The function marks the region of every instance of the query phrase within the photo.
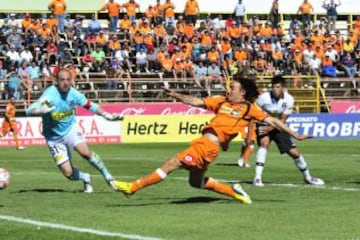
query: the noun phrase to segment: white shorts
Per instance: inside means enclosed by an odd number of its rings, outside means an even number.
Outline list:
[[[57,166],[62,165],[63,163],[72,159],[72,154],[71,156],[70,148],[74,149],[79,143],[84,142],[86,141],[85,137],[82,133],[80,129],[77,125],[74,125],[70,131],[63,137],[57,140],[47,140],[47,145],[54,160]]]

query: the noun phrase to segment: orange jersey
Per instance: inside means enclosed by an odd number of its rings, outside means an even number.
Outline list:
[[[6,107],[6,116],[9,118],[14,118],[16,113],[16,109],[15,105],[14,105],[10,103],[8,103]]]
[[[175,5],[171,2],[165,2],[162,7],[164,12],[165,17],[169,17],[170,18],[175,16],[175,11],[174,13]]]
[[[50,8],[52,9],[55,15],[60,15],[64,14],[65,11],[67,6],[66,5],[65,0],[54,0],[50,2],[49,7]]]
[[[310,14],[312,9],[312,5],[311,4],[307,2],[307,3],[300,4],[302,5],[300,7],[299,10],[302,14]]]
[[[54,25],[55,26],[58,26],[58,20],[54,18],[50,18],[46,20],[46,25],[47,23],[48,28],[52,29]]]
[[[128,19],[123,19],[121,20],[120,20],[119,24],[119,28],[122,30],[129,30],[131,25],[131,21]]]
[[[244,50],[236,50],[234,53],[234,57],[236,61],[244,61],[248,60],[248,55],[246,51]]]
[[[139,4],[134,2],[135,3],[128,2],[122,5],[124,6],[122,7],[126,8],[127,14],[127,15],[131,16],[135,16],[136,12],[136,8],[139,8]]]
[[[118,16],[119,12],[120,12],[121,6],[120,4],[113,2],[115,3],[111,3],[109,2],[105,4],[101,9],[102,10],[106,10],[108,11],[108,15],[111,17]]]
[[[154,34],[159,37],[163,37],[167,34],[165,28],[161,25],[157,25],[153,30]]]
[[[184,9],[185,15],[185,16],[190,15],[197,15],[197,11],[199,7],[198,4],[199,3],[195,0],[188,0],[185,5],[185,11]]]
[[[219,52],[215,50],[216,51],[209,51],[207,55],[207,60],[210,62],[219,62],[220,60],[220,56]]]
[[[206,108],[216,113],[215,117],[212,118],[209,124],[205,126],[203,130],[208,129],[213,129],[216,133],[219,139],[220,143],[227,143],[233,138],[237,136],[239,132],[242,132],[244,128],[244,124],[240,124],[240,121],[245,117],[248,119],[254,119],[259,121],[263,121],[267,116],[259,107],[255,105],[248,102],[237,103],[233,103],[227,102],[224,96],[217,97],[203,98]]]
[[[23,28],[26,29],[30,29],[32,22],[31,18],[24,18],[21,23]]]
[[[12,103],[8,103],[6,107],[6,110],[5,117],[2,123],[2,131],[3,135],[6,135],[8,132],[13,131],[17,131],[16,121],[15,121],[16,107]]]

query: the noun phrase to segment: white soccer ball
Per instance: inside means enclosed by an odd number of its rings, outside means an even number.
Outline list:
[[[7,169],[4,168],[0,168],[0,190],[3,190],[4,189],[9,185],[10,181],[10,174]]]

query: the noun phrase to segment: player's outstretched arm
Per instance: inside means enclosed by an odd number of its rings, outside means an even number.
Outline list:
[[[40,116],[48,113],[55,109],[55,105],[54,107],[48,100],[44,99],[40,99],[40,100],[33,103],[26,109],[26,115],[30,116],[34,115],[36,116]]]
[[[186,95],[178,93],[173,90],[168,88],[164,88],[164,92],[169,96],[188,105],[190,105],[196,107],[200,107],[204,108],[205,106],[203,99],[189,95]]]
[[[268,117],[263,120],[273,127],[279,130],[287,133],[293,137],[298,140],[303,140],[311,138],[313,138],[313,136],[307,135],[299,134],[295,132],[291,129],[288,126],[278,119],[273,117]]]

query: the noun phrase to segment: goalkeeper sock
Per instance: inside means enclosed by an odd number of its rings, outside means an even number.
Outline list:
[[[94,166],[98,171],[100,171],[103,176],[106,179],[104,180],[108,180],[112,179],[112,175],[109,172],[105,166],[105,165],[101,159],[99,155],[97,155],[94,151],[92,155],[92,156],[89,160],[89,161],[93,167]]]
[[[267,149],[262,147],[260,147],[257,153],[256,160],[255,177],[256,178],[262,178],[262,175],[266,159],[267,151]]]
[[[150,174],[139,179],[133,182],[132,183],[132,192],[134,193],[137,191],[150,185],[156,184],[160,182],[166,178],[167,176],[167,174],[160,168],[158,168],[158,169]]]
[[[303,173],[304,177],[304,179],[308,179],[311,178],[309,170],[306,162],[302,155],[297,156],[299,157],[294,158],[295,165],[296,165],[299,170]]]
[[[234,197],[235,193],[231,186],[221,183],[210,177],[205,177],[203,180],[203,188],[214,192],[229,196],[230,197]]]
[[[90,175],[87,173],[82,172],[77,169],[78,168],[73,168],[72,170],[72,174],[69,179],[73,181],[76,181],[81,180],[85,182],[90,182],[91,180]]]

